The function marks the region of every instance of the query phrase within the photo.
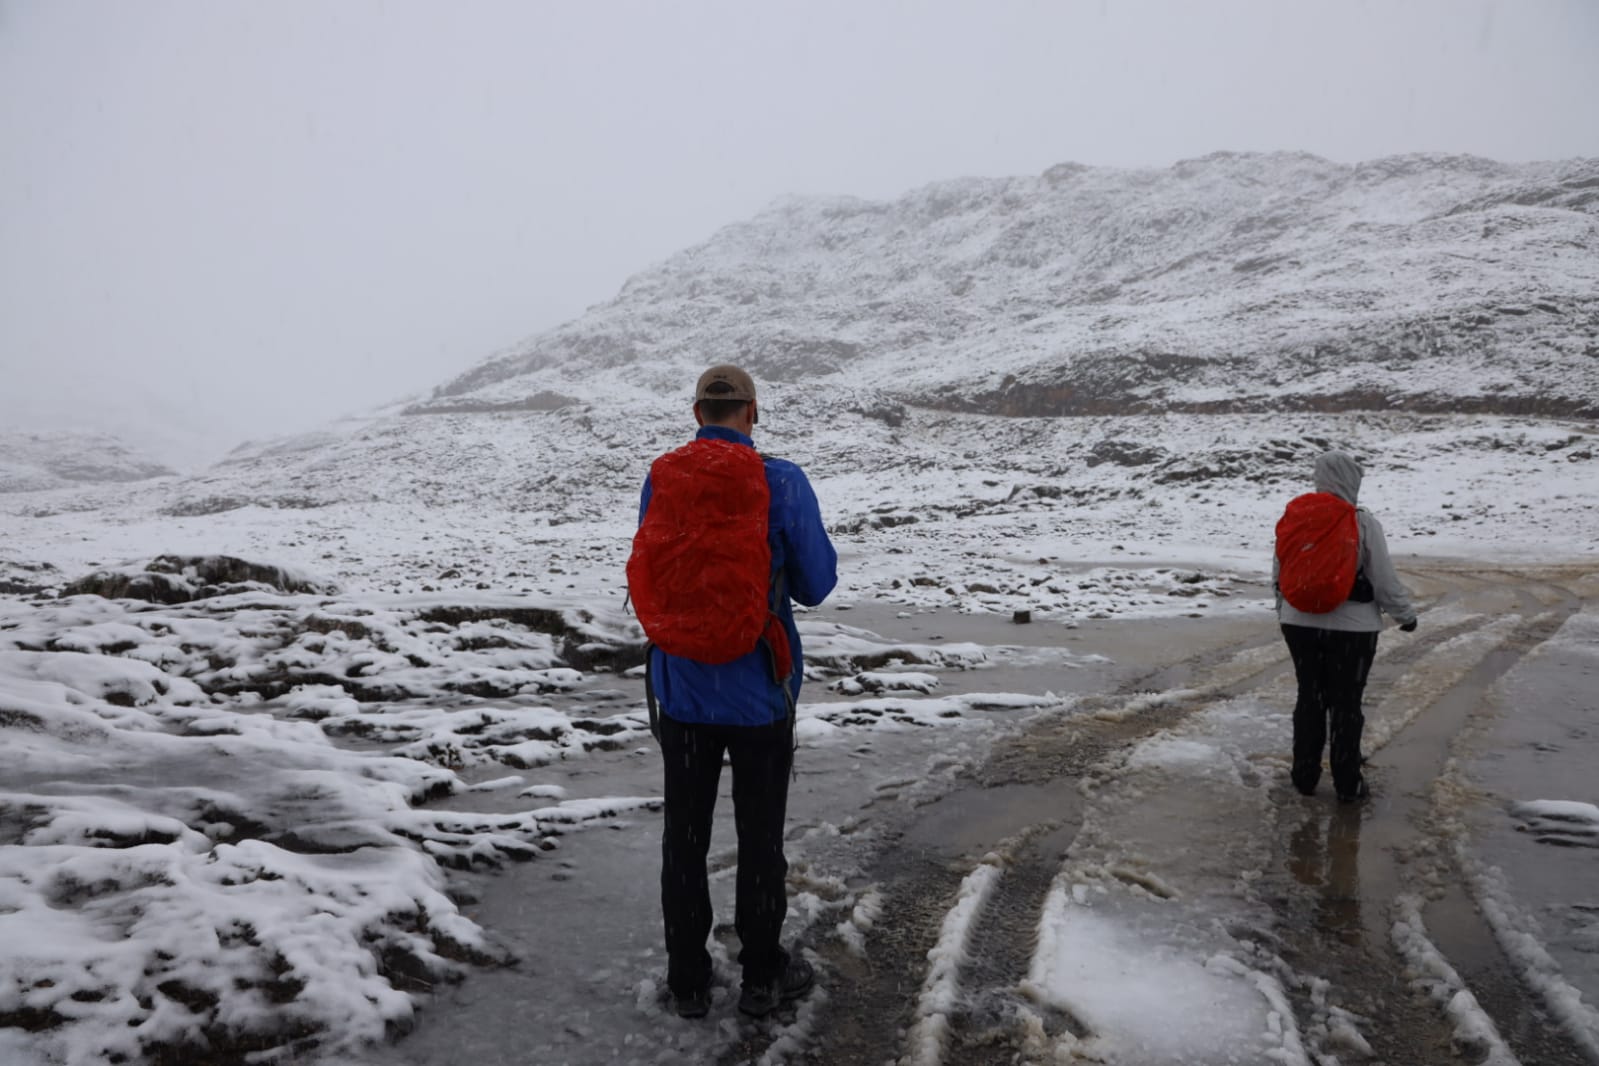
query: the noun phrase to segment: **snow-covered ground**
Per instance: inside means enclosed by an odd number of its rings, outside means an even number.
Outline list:
[[[1599,553],[1599,469],[1592,423],[1467,416],[1345,415],[1172,415],[1117,419],[1015,419],[910,412],[897,430],[863,416],[827,417],[826,406],[778,387],[756,436],[761,447],[801,462],[811,476],[846,562],[841,593],[968,609],[1079,612],[1094,597],[1079,598],[1049,575],[1062,567],[1164,564],[1257,571],[1269,557],[1271,529],[1286,497],[1310,489],[1308,471],[1320,450],[1335,445],[1361,457],[1369,470],[1362,501],[1378,514],[1398,552],[1510,561],[1577,558]],[[288,563],[365,589],[403,591],[491,589],[621,604],[623,569],[643,475],[654,455],[689,438],[693,426],[686,405],[658,402],[625,408],[602,436],[581,413],[395,418],[321,442],[302,441],[299,457],[264,454],[188,479],[167,479],[133,489],[68,490],[0,495],[9,536],[0,548],[0,580],[58,586],[88,570],[168,553],[223,553]],[[22,568],[44,564],[59,568],[49,581]],[[405,450],[398,458],[373,436]]]
[[[661,1025],[651,834],[657,791],[634,665],[641,637],[623,609],[622,574],[641,476],[653,454],[688,435],[681,407],[641,401],[603,429],[582,412],[388,417],[179,480],[4,495],[3,581],[42,592],[0,598],[2,924],[20,947],[0,962],[0,1046],[19,1064],[173,1053],[362,1056],[421,1021],[420,1030],[382,1054],[434,1066],[464,1043],[485,1063],[533,1045],[545,1061],[709,1061],[753,1042],[774,1062],[813,1054],[848,990],[833,976],[804,1014],[776,1034],[678,1025],[652,1058],[646,1033]],[[1599,473],[1589,424],[1500,417],[1373,415],[1178,415],[1062,420],[907,412],[898,427],[861,415],[824,419],[825,402],[775,387],[760,442],[809,469],[841,554],[841,586],[806,634],[813,677],[801,727],[819,782],[796,790],[796,869],[794,935],[868,951],[895,903],[874,895],[872,858],[889,838],[873,808],[916,809],[1038,716],[1072,718],[1084,689],[1181,661],[1194,637],[1109,645],[1080,660],[1058,651],[1005,651],[1012,633],[1058,648],[1100,626],[1251,627],[1280,661],[1263,595],[1274,519],[1324,446],[1348,447],[1368,463],[1363,500],[1382,519],[1403,568],[1428,557],[1465,572],[1599,556]],[[1129,1062],[1325,1061],[1382,1036],[1310,968],[1224,931],[1270,924],[1241,875],[1271,863],[1273,794],[1257,785],[1287,748],[1286,688],[1205,712],[1223,725],[1150,740],[1107,778],[1037,919],[1041,948],[1024,975],[1027,1056]],[[929,947],[946,962],[910,976],[907,1056],[930,1063],[965,1039],[960,964],[973,930],[956,919]],[[164,553],[162,584],[205,598],[166,606],[53,594],[91,573],[126,582]],[[182,557],[216,552],[269,561],[312,592],[182,575]],[[1198,804],[1226,872],[1185,861],[1163,874],[1139,863],[1189,854],[1161,834]],[[1371,723],[1373,743],[1387,741],[1446,687],[1442,669],[1396,677],[1400,709]],[[1515,623],[1491,618],[1442,642],[1431,657],[1463,671],[1505,641]],[[1555,957],[1585,935],[1576,872],[1552,878],[1559,932],[1534,939]],[[551,1020],[515,1043],[473,1008],[475,987],[490,1007],[528,998]],[[1505,923],[1540,915],[1539,893],[1493,886],[1466,843],[1460,859],[1480,899],[1518,898]],[[1117,826],[1116,795],[1169,793],[1171,815]],[[1007,880],[974,866],[964,898],[977,921],[985,885],[1003,897]],[[1102,831],[1139,841],[1131,857],[1094,851]],[[1577,809],[1532,807],[1522,821],[1547,829]],[[1594,802],[1575,784],[1560,795],[1514,795],[1516,801]],[[1457,1034],[1483,1020],[1452,992]],[[1562,961],[1558,988],[1583,989],[1581,965]],[[1179,1025],[1201,1001],[1226,1024]],[[1429,959],[1414,936],[1401,945],[1424,972]],[[1131,715],[1169,699],[1157,692],[1127,704]],[[1403,928],[1429,927],[1419,908]]]
[[[847,597],[802,621],[812,671],[793,806],[791,934],[823,954],[824,988],[801,1012],[766,1031],[738,1025],[719,996],[716,1023],[696,1027],[663,1013],[653,899],[655,770],[635,675],[639,635],[614,606],[497,591],[280,593],[264,587],[167,606],[84,597],[0,600],[0,729],[5,733],[0,925],[6,933],[0,1048],[18,1064],[263,1053],[266,1060],[447,1062],[463,1046],[479,1061],[658,1062],[714,1061],[753,1045],[770,1061],[811,1061],[850,988],[832,951],[872,958],[874,937],[897,916],[871,865],[897,824],[948,792],[1003,739],[1054,720],[1120,727],[1153,708],[1196,707],[1083,777],[1079,827],[1035,918],[1039,945],[1016,985],[1024,1060],[1177,1063],[1356,1061],[1386,1022],[1352,1007],[1337,984],[1287,952],[1268,884],[1298,800],[1282,787],[1292,689],[1256,574],[1162,564],[1050,568],[1081,602],[1022,627],[992,613]],[[1504,809],[1509,843],[1459,824],[1458,859],[1517,963],[1580,1039],[1599,994],[1585,951],[1583,872],[1516,860],[1514,849],[1585,840],[1594,821],[1581,751],[1590,613],[1579,613],[1501,686],[1528,685],[1554,713],[1515,721],[1563,735],[1513,748],[1572,776],[1509,771],[1517,783],[1543,779],[1558,795],[1519,796]],[[984,951],[978,924],[1013,877],[1017,838],[994,837],[959,881],[907,1008],[906,1062],[948,1062],[977,991],[962,974]],[[1502,646],[1517,626],[1434,588],[1436,643],[1371,701],[1373,759],[1423,707]],[[1417,996],[1442,987],[1460,1046],[1504,1049],[1491,1020],[1427,935],[1419,904],[1396,911],[1395,945],[1418,974]],[[1253,634],[1200,682],[1151,687],[1105,702],[1121,679],[1188,655],[1202,634]],[[508,1007],[512,988],[535,1032],[509,1034],[486,1021]],[[718,939],[719,973],[736,983],[725,940]],[[1471,567],[1448,563],[1421,586]],[[1411,646],[1390,636],[1381,662]]]

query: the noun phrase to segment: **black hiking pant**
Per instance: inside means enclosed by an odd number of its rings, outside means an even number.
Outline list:
[[[1296,789],[1307,795],[1313,792],[1320,778],[1322,753],[1330,730],[1331,738],[1329,761],[1335,789],[1340,796],[1355,796],[1361,784],[1361,740],[1363,729],[1362,697],[1377,646],[1378,632],[1351,632],[1285,624],[1281,627],[1294,664],[1298,694],[1293,716],[1293,762],[1291,776]]]
[[[706,945],[714,923],[708,884],[707,861],[724,751],[730,760],[737,848],[735,927],[742,947],[738,958],[746,985],[778,979],[787,960],[778,940],[787,909],[784,831],[793,742],[789,722],[750,727],[683,723],[663,714],[660,719],[660,737],[665,769],[661,893],[668,958],[668,985],[674,995],[686,995],[709,986],[713,964]]]

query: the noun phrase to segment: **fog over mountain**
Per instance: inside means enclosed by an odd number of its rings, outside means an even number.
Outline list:
[[[1213,154],[1162,169],[1128,170],[1061,164],[1036,177],[940,181],[887,203],[848,198],[787,198],[630,278],[616,299],[475,365],[421,399],[301,437],[243,445],[216,471],[167,488],[179,513],[210,500],[288,499],[309,507],[347,499],[463,499],[500,486],[526,507],[569,508],[559,494],[637,472],[595,459],[625,414],[646,448],[673,425],[699,368],[723,359],[746,365],[769,390],[767,412],[791,433],[830,410],[854,411],[893,429],[912,411],[1020,416],[1324,412],[1535,415],[1592,419],[1599,403],[1599,160],[1510,165],[1473,157],[1408,155],[1345,166],[1303,154]],[[545,440],[571,458],[536,478],[538,459],[504,463],[505,433]],[[470,432],[501,443],[460,454],[460,419],[519,415],[522,425],[486,422]],[[12,488],[48,487],[11,477]],[[424,424],[450,415],[450,428]]]
[[[173,470],[128,447],[121,440],[105,435],[64,432],[26,433],[0,430],[0,493],[30,491],[100,483],[126,483],[173,475]]]
[[[927,181],[982,176],[974,186],[937,195],[1027,202],[1072,231],[1083,225],[1003,175],[1041,175],[1062,161],[1157,171],[1216,151],[1308,150],[1341,166],[1416,151],[1466,153],[1514,163],[1599,156],[1599,133],[1586,108],[1599,94],[1599,8],[1587,0],[1413,0],[1401,5],[1152,0],[1065,4],[929,0],[914,9],[826,0],[751,6],[713,0],[684,4],[557,5],[485,0],[460,10],[407,0],[347,0],[336,5],[223,6],[195,0],[0,4],[0,381],[0,422],[13,430],[106,432],[188,474],[245,440],[293,434],[430,388],[521,336],[548,331],[615,297],[625,279],[788,194],[861,197],[886,206],[828,230],[861,254],[886,216],[956,207],[904,196]],[[1006,232],[995,200],[988,243],[1037,244],[1053,269],[1062,253],[1083,259],[1055,281],[1118,304],[1088,267],[1092,250]],[[968,265],[953,259],[920,297],[937,304]],[[1128,229],[1099,252],[1144,246],[1136,211],[1122,218]],[[1156,334],[1115,340],[1160,355],[1182,350]],[[1090,175],[1056,192],[1101,182],[1114,194],[1116,177]],[[1065,337],[1072,352],[1093,352],[1096,336]],[[1161,210],[1188,210],[1163,194]]]

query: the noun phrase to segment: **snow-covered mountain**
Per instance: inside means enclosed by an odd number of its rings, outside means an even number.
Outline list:
[[[1335,445],[1369,460],[1372,497],[1400,536],[1428,537],[1426,551],[1593,551],[1599,368],[1599,159],[1512,166],[1469,157],[1403,156],[1349,167],[1306,155],[1214,155],[1155,171],[1056,166],[1040,177],[940,182],[891,202],[789,198],[632,278],[614,301],[476,365],[424,398],[296,437],[243,446],[202,474],[143,485],[17,493],[5,508],[25,518],[4,551],[18,567],[50,561],[64,572],[165,553],[228,553],[312,567],[349,581],[418,590],[453,572],[468,584],[613,590],[648,460],[688,436],[691,383],[706,364],[733,359],[751,368],[762,386],[761,447],[804,463],[837,534],[875,558],[874,584],[931,577],[898,566],[900,552],[947,575],[991,568],[994,543],[1025,544],[1030,532],[1068,527],[1085,550],[1132,542],[1242,549],[1255,559],[1285,493],[1303,487],[1314,454]]]
[[[886,203],[847,198],[786,200],[629,280],[616,300],[477,366],[442,387],[420,409],[540,409],[561,401],[615,396],[615,381],[679,394],[691,369],[717,360],[739,361],[762,379],[881,393],[895,401],[943,409],[1022,415],[1149,413],[1161,411],[1400,410],[1595,415],[1599,403],[1599,159],[1513,166],[1473,157],[1410,155],[1347,166],[1304,154],[1215,154],[1156,171],[1058,165],[1039,177],[943,181]]]
[[[857,959],[823,980],[870,971],[880,995],[836,994],[876,1026],[926,1048],[956,979],[922,982],[926,959],[956,976],[968,938],[1016,950],[1016,972],[970,984],[952,1024],[1003,1056],[1009,1015],[1060,1055],[1143,1063],[1156,1033],[1175,1059],[1275,1062],[1349,1054],[1421,1016],[1394,988],[1448,1002],[1457,1045],[1511,1062],[1481,1035],[1493,1027],[1425,932],[1424,898],[1447,880],[1508,919],[1493,932],[1574,1033],[1596,1032],[1577,990],[1595,988],[1580,864],[1515,895],[1476,872],[1466,831],[1491,804],[1456,769],[1427,788],[1428,765],[1466,766],[1447,719],[1403,759],[1378,760],[1380,839],[1406,841],[1397,961],[1313,922],[1283,916],[1350,900],[1336,873],[1312,890],[1294,864],[1322,816],[1263,785],[1287,773],[1293,691],[1266,594],[1273,523],[1324,448],[1345,447],[1368,464],[1363,493],[1426,608],[1421,633],[1383,642],[1366,752],[1465,692],[1497,691],[1480,718],[1546,730],[1483,742],[1495,765],[1527,767],[1505,787],[1529,833],[1485,828],[1484,869],[1507,836],[1582,843],[1599,815],[1585,799],[1579,733],[1599,536],[1599,161],[1513,167],[1465,158],[1406,157],[1348,168],[1305,156],[1215,156],[1154,172],[1058,167],[1038,178],[941,183],[894,202],[788,200],[631,280],[614,302],[470,369],[431,395],[295,437],[245,445],[200,475],[155,478],[62,436],[1,439],[0,499],[0,942],[0,1062],[462,1061],[513,1004],[527,1024],[506,1032],[522,1059],[610,1062],[645,1049],[684,1061],[728,1061],[748,1045],[729,1021],[691,1030],[659,1013],[653,888],[655,789],[641,684],[615,672],[639,661],[644,636],[624,607],[625,559],[649,460],[691,434],[690,386],[707,363],[742,361],[761,381],[760,447],[804,464],[840,554],[840,586],[804,626],[810,693],[799,728],[808,762],[795,787],[797,932],[825,951],[836,937]],[[892,810],[919,811],[965,787],[995,751],[1013,798],[1047,777],[1086,825],[1061,867],[1053,797],[1031,842],[977,800],[977,868],[910,881],[872,865],[879,849],[904,854]],[[500,935],[528,924],[516,992],[445,998],[443,983],[509,956]],[[950,938],[880,949],[867,934],[884,906]],[[422,1006],[437,1020],[432,1044],[388,1045]],[[538,871],[498,891],[484,871],[515,859]],[[1317,972],[1333,939],[1347,947],[1352,980]],[[1023,761],[992,746],[1039,716]],[[622,846],[580,851],[571,836],[602,825]],[[884,1023],[919,984],[921,1023]],[[1029,1013],[995,1011],[1030,971]],[[1440,824],[1455,840],[1428,852],[1419,836]],[[1552,916],[1551,935],[1525,933],[1521,915]],[[975,825],[931,815],[941,840]],[[1460,877],[1432,866],[1452,846]],[[804,1046],[810,1020],[778,1038]]]

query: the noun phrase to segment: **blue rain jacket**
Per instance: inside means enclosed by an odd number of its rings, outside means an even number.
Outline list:
[[[788,681],[793,700],[798,699],[803,676],[803,653],[792,610],[792,601],[811,607],[820,604],[837,584],[837,556],[824,527],[815,493],[800,467],[786,460],[768,457],[764,466],[770,495],[768,537],[775,569],[781,566],[786,594],[777,605],[777,613],[788,635],[795,669]],[[783,721],[789,712],[781,687],[774,682],[764,646],[726,664],[709,665],[652,649],[652,678],[661,712],[681,722],[757,726]],[[715,438],[754,446],[750,437],[724,426],[701,426],[696,438]],[[641,525],[651,499],[651,482],[645,478],[638,517]]]

